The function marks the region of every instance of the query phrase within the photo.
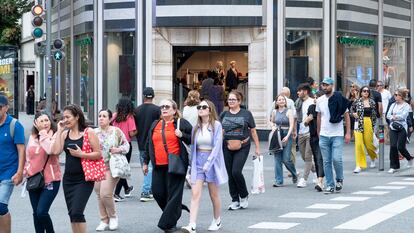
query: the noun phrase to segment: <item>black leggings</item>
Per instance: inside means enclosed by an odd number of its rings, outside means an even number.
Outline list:
[[[226,168],[228,174],[229,180],[228,184],[229,186],[229,191],[233,202],[238,202],[241,200],[238,198],[245,198],[248,196],[248,192],[245,180],[242,171],[248,157],[250,149],[250,144],[243,146],[240,150],[236,151],[231,151],[227,149],[227,144],[224,140],[223,146],[223,150]]]
[[[325,177],[323,165],[323,160],[321,152],[319,146],[319,138],[316,136],[312,137],[311,135],[310,141],[310,145],[312,150],[317,177]]]
[[[129,188],[128,183],[126,179],[121,178],[118,182],[115,190],[115,194],[118,195],[119,195],[123,186],[124,190],[124,191],[128,189]],[[125,155],[129,164],[130,161],[132,152],[132,144],[133,143],[129,142],[130,148],[127,154]]]
[[[406,147],[407,134],[404,128],[400,131],[389,130],[390,142],[390,168],[397,169],[401,168],[400,167],[399,157],[398,152],[399,152],[408,160],[412,160],[413,158],[408,151]]]
[[[79,223],[86,222],[84,215],[84,211],[89,198],[93,190],[94,186],[94,182],[88,181],[83,181],[85,180],[75,182],[73,181],[68,181],[64,176],[63,181],[63,187],[64,195],[71,223]]]

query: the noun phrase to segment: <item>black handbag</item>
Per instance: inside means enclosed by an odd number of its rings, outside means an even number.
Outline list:
[[[397,122],[392,122],[391,125],[391,129],[395,131],[399,131],[398,132],[403,130],[404,129],[403,125]]]
[[[27,178],[26,185],[27,192],[28,191],[36,191],[44,188],[45,185],[44,176],[43,172],[48,161],[49,157],[49,154],[47,158],[47,159],[41,171]]]
[[[168,173],[174,174],[177,175],[186,175],[187,170],[184,165],[184,163],[181,158],[180,155],[172,154],[169,153],[166,141],[165,132],[165,122],[163,119],[162,124],[162,138],[164,146],[164,148],[168,156]]]
[[[269,146],[269,153],[271,153],[273,154],[283,150],[283,145],[281,140],[280,129],[281,128],[277,128],[273,133],[271,139],[270,137]]]

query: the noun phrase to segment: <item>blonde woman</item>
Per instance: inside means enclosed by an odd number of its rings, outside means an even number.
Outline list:
[[[187,98],[184,103],[185,107],[183,109],[183,118],[190,122],[193,128],[197,123],[198,115],[197,109],[197,106],[200,102],[200,95],[198,91],[194,90],[193,90],[189,92]]]

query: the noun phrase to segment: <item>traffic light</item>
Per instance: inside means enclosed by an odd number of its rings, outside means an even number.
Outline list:
[[[32,36],[35,38],[40,38],[43,36],[44,32],[42,28],[42,26],[44,22],[43,16],[44,10],[42,6],[38,4],[39,5],[34,5],[31,10],[33,16],[34,16],[32,20],[32,24],[34,28],[32,32]]]
[[[62,50],[64,49],[65,45],[63,40],[61,39],[55,39],[53,42],[53,49],[54,47],[53,57],[55,61],[59,61],[63,59],[65,57],[65,53]]]

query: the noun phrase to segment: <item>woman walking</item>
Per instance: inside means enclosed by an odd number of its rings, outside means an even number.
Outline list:
[[[161,119],[153,123],[150,128],[143,167],[144,174],[148,173],[148,163],[151,162],[153,166],[152,189],[154,198],[163,212],[158,223],[158,227],[166,232],[173,232],[177,230],[176,224],[181,216],[182,209],[188,210],[188,208],[182,204],[183,189],[186,171],[189,163],[187,151],[182,143],[191,144],[191,134],[192,128],[190,123],[184,119],[180,119],[180,114],[177,108],[177,104],[172,100],[161,100]],[[169,157],[174,158],[175,163],[170,165],[177,165],[181,168],[179,172],[173,170],[169,171],[169,164],[173,162],[169,161]]]
[[[354,130],[355,140],[355,145],[356,167],[354,170],[354,173],[359,173],[362,169],[366,169],[367,165],[365,152],[364,147],[368,153],[371,159],[370,168],[375,168],[375,160],[377,157],[376,148],[374,144],[374,129],[376,122],[377,118],[376,107],[375,101],[371,98],[371,94],[370,90],[368,86],[363,86],[360,91],[360,98],[354,101],[351,109],[351,113],[356,120],[357,126]]]
[[[130,150],[130,146],[123,132],[118,128],[110,125],[110,121],[112,118],[112,112],[108,109],[104,109],[99,112],[98,119],[99,127],[94,130],[99,140],[103,158],[107,169],[105,173],[105,180],[99,182],[95,182],[95,186],[94,188],[97,195],[99,206],[99,212],[101,221],[95,231],[116,230],[118,227],[118,217],[116,213],[113,195],[114,189],[119,179],[112,176],[109,164],[109,161],[112,155],[117,154],[125,155]]]
[[[191,173],[192,195],[190,213],[190,221],[188,226],[182,228],[182,232],[189,233],[196,233],[196,221],[204,182],[207,182],[210,196],[213,206],[213,220],[208,229],[210,231],[215,231],[221,229],[221,222],[220,215],[221,203],[219,193],[219,185],[220,185],[228,181],[227,173],[225,169],[224,155],[222,149],[222,140],[223,140],[221,123],[217,120],[217,116],[214,104],[208,100],[204,100],[197,106],[198,112],[198,122],[193,131],[192,136],[192,158]]]
[[[387,118],[390,122],[390,168],[388,172],[391,174],[397,171],[400,167],[399,157],[398,153],[399,153],[406,158],[408,162],[407,167],[413,167],[413,158],[408,151],[406,147],[408,125],[407,124],[407,117],[411,109],[410,105],[404,101],[407,97],[407,93],[403,89],[399,89],[394,95],[395,101],[390,107],[387,114]]]
[[[52,139],[53,135],[56,131],[56,126],[49,115],[43,112],[38,112],[35,116],[31,135],[26,148],[26,159],[25,174],[29,177],[34,175],[39,172],[43,172],[45,186],[39,190],[29,191],[30,200],[33,211],[33,216],[35,231],[37,233],[55,233],[53,223],[49,214],[49,210],[59,190],[61,178],[61,172],[59,162],[59,154],[52,154],[51,147]]]
[[[288,170],[292,175],[292,181],[294,184],[297,183],[298,178],[295,166],[291,160],[290,156],[292,145],[292,133],[294,126],[294,119],[293,112],[287,108],[287,101],[285,96],[279,95],[276,99],[276,103],[275,110],[272,111],[271,120],[272,127],[272,131],[279,130],[280,132],[280,138],[283,145],[283,150],[278,151],[274,154],[275,168],[275,182],[272,187],[279,187],[283,186],[283,171],[282,162]]]
[[[86,233],[86,221],[84,215],[84,211],[89,198],[93,190],[94,182],[85,180],[85,175],[81,163],[81,158],[92,160],[97,160],[101,158],[101,153],[98,139],[94,131],[86,126],[84,114],[78,105],[69,105],[64,108],[63,117],[65,118],[59,122],[57,131],[54,136],[55,140],[52,145],[52,149],[51,154],[61,154],[64,150],[66,155],[65,169],[63,177],[63,187],[64,195],[71,223],[73,233]],[[84,132],[88,133],[88,137],[92,151],[88,153],[81,150],[85,137]]]
[[[200,102],[200,95],[198,91],[197,90],[193,90],[189,92],[187,98],[184,103],[185,107],[183,109],[183,118],[190,122],[190,124],[191,124],[193,128],[197,123],[198,116],[197,107]]]
[[[134,116],[134,110],[132,102],[130,99],[123,98],[119,100],[119,101],[116,107],[117,110],[113,117],[113,121],[112,122],[113,126],[120,128],[124,134],[130,146],[128,151],[125,155],[129,164],[131,158],[132,150],[131,138],[137,134]],[[133,185],[129,186],[126,179],[121,178],[118,182],[115,190],[114,197],[115,201],[120,202],[118,201],[123,201],[124,198],[120,196],[121,189],[124,188],[125,197],[130,197],[132,192],[134,188]]]
[[[243,95],[238,91],[234,90],[229,93],[228,101],[229,111],[223,112],[220,116],[224,132],[223,149],[224,157],[227,171],[229,178],[229,189],[232,201],[228,208],[230,210],[234,210],[248,207],[248,192],[245,180],[242,171],[249,154],[251,143],[251,137],[255,144],[255,154],[258,156],[260,152],[259,140],[257,135],[255,122],[251,112],[245,109],[240,108],[241,103],[243,100]]]

